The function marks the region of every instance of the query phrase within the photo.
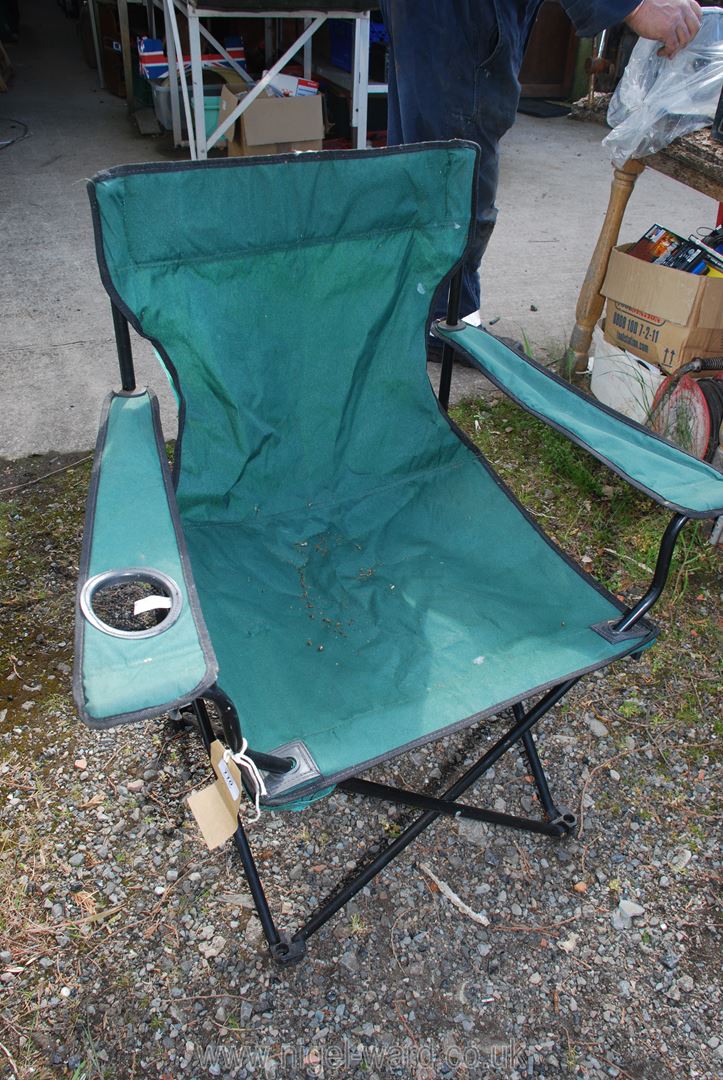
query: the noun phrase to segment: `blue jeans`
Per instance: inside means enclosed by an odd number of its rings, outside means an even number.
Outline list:
[[[480,300],[478,269],[498,215],[495,201],[499,168],[498,142],[514,121],[520,94],[518,75],[526,43],[541,0],[380,0],[390,39],[388,138],[389,145],[457,138],[475,141],[481,148],[477,208],[471,247],[463,272],[461,315],[479,310]],[[445,311],[446,297],[437,297],[431,316],[437,317]]]

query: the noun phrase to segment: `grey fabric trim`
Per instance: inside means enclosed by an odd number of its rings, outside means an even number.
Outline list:
[[[451,149],[467,148],[474,151],[479,162],[480,150],[477,144],[467,140],[456,139],[443,141],[433,141],[370,149],[330,150],[249,157],[211,159],[200,161],[152,162],[122,165],[99,171],[86,183],[90,194],[96,186],[114,178],[149,173],[181,172],[186,171],[242,168],[277,163],[289,164],[301,167],[316,161],[345,160],[361,158],[396,156],[433,151],[447,152]]]

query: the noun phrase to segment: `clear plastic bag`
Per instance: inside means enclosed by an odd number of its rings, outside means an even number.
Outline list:
[[[723,82],[723,7],[703,8],[700,30],[694,39],[671,59],[658,56],[659,42],[641,39],[636,43],[621,81],[610,102],[607,119],[613,129],[603,141],[608,148],[614,165],[621,166],[631,158],[638,158],[655,153],[680,136],[712,123]]]

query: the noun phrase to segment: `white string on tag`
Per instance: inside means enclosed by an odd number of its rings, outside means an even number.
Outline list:
[[[224,752],[223,761],[231,760],[247,773],[254,790],[255,815],[248,823],[254,823],[261,817],[260,798],[267,795],[266,785],[261,774],[253,760],[247,755],[248,745],[246,738],[242,738],[241,750],[234,754],[228,747]]]

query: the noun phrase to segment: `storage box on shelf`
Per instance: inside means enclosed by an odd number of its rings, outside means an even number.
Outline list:
[[[229,156],[242,156],[265,155],[302,150],[321,150],[324,133],[322,100],[320,95],[306,95],[290,97],[268,97],[261,94],[235,122],[227,132],[227,152]],[[226,84],[221,93],[218,122],[223,123],[246,93],[246,89]]]

